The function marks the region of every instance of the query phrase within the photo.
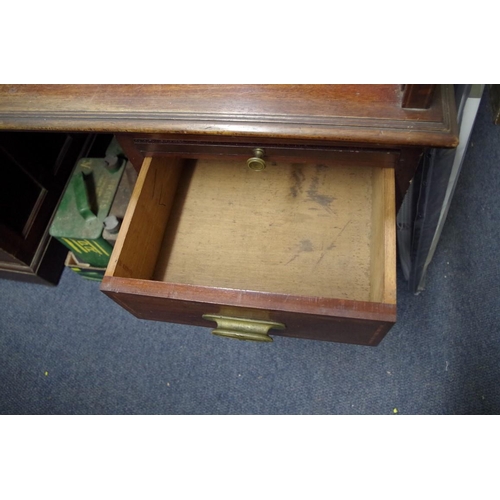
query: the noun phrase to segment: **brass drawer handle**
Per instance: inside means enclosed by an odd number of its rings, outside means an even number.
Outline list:
[[[265,153],[264,149],[260,148],[255,148],[253,151],[254,157],[249,158],[247,161],[247,166],[251,169],[256,171],[260,171],[265,169],[266,167],[266,163],[263,158]]]
[[[202,316],[204,320],[215,321],[218,327],[211,332],[214,334],[220,336],[233,338],[241,340],[268,342],[274,341],[268,334],[269,330],[273,328],[280,330],[285,330],[285,325],[280,323],[268,321],[253,320],[216,315],[206,314]]]

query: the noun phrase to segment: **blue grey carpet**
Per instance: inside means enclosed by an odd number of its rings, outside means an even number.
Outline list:
[[[378,348],[372,348],[275,337],[273,344],[251,344],[214,337],[206,329],[137,320],[100,292],[98,283],[86,281],[67,269],[56,289],[0,280],[0,413],[9,414],[395,414],[488,414],[500,412],[500,177],[500,126],[492,125],[488,99],[483,99],[469,149],[444,231],[428,274],[426,291],[418,297],[409,293],[400,273],[398,280],[398,322]]]

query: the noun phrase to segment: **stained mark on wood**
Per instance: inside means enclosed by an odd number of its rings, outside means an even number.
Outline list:
[[[306,252],[310,252],[314,251],[314,248],[312,242],[308,239],[304,239],[306,240],[301,240],[298,246],[298,248],[296,252],[292,257],[285,265],[287,265],[294,261],[301,253]]]
[[[314,250],[311,241],[307,239],[308,240],[301,240],[301,241],[299,245],[299,252],[310,252]]]
[[[320,181],[320,174],[325,171],[328,167],[324,165],[318,164],[316,167],[316,172],[311,181],[311,185],[307,192],[308,196],[308,200],[316,203],[320,205],[328,212],[332,213],[331,205],[335,198],[335,197],[319,193]]]
[[[290,188],[290,193],[293,198],[297,198],[298,194],[303,192],[303,184],[306,178],[304,173],[302,169],[302,164],[292,164],[291,175],[293,184]]]

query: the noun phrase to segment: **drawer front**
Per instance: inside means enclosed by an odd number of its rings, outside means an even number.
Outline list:
[[[395,306],[391,305],[364,303],[345,301],[296,299],[302,304],[287,304],[289,298],[275,295],[226,290],[213,290],[205,288],[180,286],[158,286],[127,279],[105,277],[102,284],[102,290],[115,301],[135,316],[141,319],[206,327],[213,330],[216,326],[215,322],[204,318],[209,315],[260,322],[275,322],[284,326],[284,329],[271,328],[268,333],[271,337],[275,335],[316,340],[375,346],[380,342],[395,322],[396,318]],[[255,307],[243,307],[235,305],[242,300]],[[181,295],[185,300],[175,298]]]
[[[110,297],[139,318],[211,327],[214,333],[231,330],[237,338],[245,337],[242,332],[256,332],[269,326],[263,335],[276,335],[377,346],[396,318],[394,170],[375,166],[363,168],[340,164],[331,169],[321,165],[279,164],[262,172],[255,172],[227,161],[191,161],[165,157],[146,160],[140,174],[101,288]]]
[[[264,160],[272,164],[281,160],[301,162],[306,161],[347,162],[354,166],[370,166],[375,165],[386,168],[395,168],[399,157],[399,150],[387,150],[307,144],[281,144],[267,141],[231,142],[208,142],[197,139],[192,140],[148,135],[139,136],[125,135],[117,135],[122,146],[131,160],[138,169],[146,157],[174,156],[193,159],[218,157],[231,158],[244,161],[254,156],[255,149],[263,150]]]

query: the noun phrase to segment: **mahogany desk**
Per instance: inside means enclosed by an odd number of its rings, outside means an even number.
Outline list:
[[[140,318],[213,327],[217,322],[216,334],[247,340],[271,341],[269,334],[371,345],[377,345],[396,320],[396,259],[395,214],[426,148],[453,148],[458,142],[452,85],[26,85],[1,85],[0,90],[0,130],[115,134],[140,175],[101,289],[122,306]]]

